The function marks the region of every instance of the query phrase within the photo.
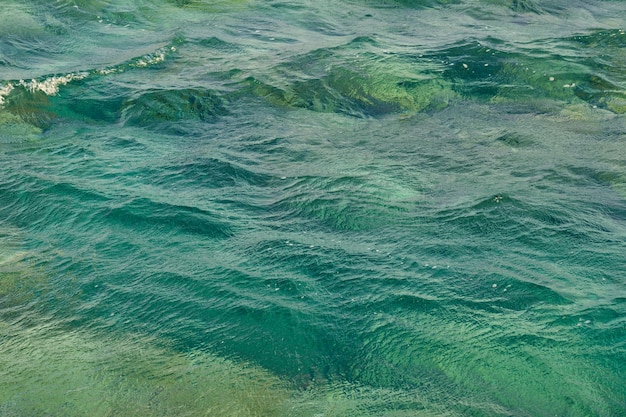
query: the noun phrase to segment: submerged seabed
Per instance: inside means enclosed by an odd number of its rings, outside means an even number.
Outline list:
[[[346,0],[331,2],[163,0],[4,0],[0,24],[0,416],[621,416],[626,414],[626,14],[621,1],[443,0]]]

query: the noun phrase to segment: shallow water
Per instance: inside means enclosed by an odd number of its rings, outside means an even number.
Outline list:
[[[158,0],[6,0],[0,23],[0,411],[6,416],[356,416],[621,416],[626,412],[626,47],[622,1],[394,1],[344,0],[337,2]]]

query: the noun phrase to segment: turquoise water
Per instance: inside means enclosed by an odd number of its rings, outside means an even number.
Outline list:
[[[339,0],[334,2],[166,0],[3,0],[0,27],[0,416],[51,416],[624,416],[626,409],[626,12],[623,1],[506,0],[406,1]]]

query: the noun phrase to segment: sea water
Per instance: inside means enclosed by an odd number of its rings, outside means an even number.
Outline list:
[[[0,416],[528,416],[626,416],[626,10],[622,1],[598,0],[340,0],[336,1],[240,0],[3,0],[0,22]]]

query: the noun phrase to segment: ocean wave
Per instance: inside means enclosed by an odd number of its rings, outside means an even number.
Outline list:
[[[49,96],[56,95],[59,91],[59,87],[76,80],[81,80],[87,77],[88,73],[79,73],[75,74],[69,74],[61,76],[55,76],[44,78],[41,81],[33,79],[29,81],[20,80],[18,85],[33,93],[40,91]]]
[[[28,80],[5,81],[0,90],[0,109],[16,116],[23,121],[24,126],[30,125],[40,129],[48,129],[53,121],[58,119],[58,113],[70,114],[64,110],[62,105],[55,108],[51,107],[50,97],[58,96],[61,88],[75,84],[80,81],[85,83],[95,78],[123,72],[135,68],[148,68],[163,63],[168,55],[176,51],[175,45],[167,48],[159,48],[154,52],[133,59],[123,64],[107,68],[59,75],[54,75]],[[103,111],[102,101],[97,105],[80,107],[70,104],[72,110],[83,116],[90,116],[96,120],[111,114],[120,114],[121,108]],[[93,110],[93,115],[86,112],[90,109]],[[20,130],[28,131],[28,127],[24,127]],[[60,104],[64,101],[60,100]]]
[[[617,1],[410,0],[324,2],[171,0],[6,0],[15,22],[2,15],[0,61],[5,79],[0,84],[0,310],[0,326],[10,337],[1,339],[0,362],[10,364],[0,383],[0,415],[192,414],[293,416],[466,415],[538,415],[599,416],[623,414],[624,344],[624,221],[626,214],[624,163],[624,12]],[[40,396],[42,382],[53,388]]]

